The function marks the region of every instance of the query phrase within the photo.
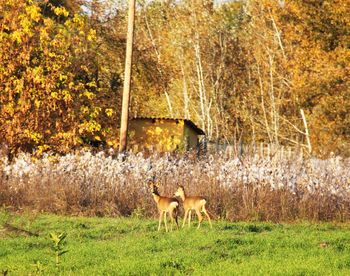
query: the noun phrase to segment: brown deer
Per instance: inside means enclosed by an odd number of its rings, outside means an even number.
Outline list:
[[[198,196],[186,196],[184,187],[180,185],[175,193],[175,196],[179,196],[183,201],[183,202],[185,213],[182,227],[186,226],[185,225],[186,219],[188,215],[188,226],[190,227],[191,216],[191,212],[193,209],[196,213],[198,217],[199,223],[197,229],[200,228],[201,222],[203,221],[203,217],[201,213],[202,212],[205,214],[208,219],[211,229],[212,227],[211,220],[206,210],[205,205],[207,201],[204,197]]]
[[[166,232],[168,232],[167,223],[167,213],[169,213],[171,221],[171,226],[170,230],[172,231],[174,220],[174,218],[177,226],[177,230],[179,228],[178,221],[178,216],[179,202],[176,198],[172,198],[161,196],[158,191],[159,184],[150,183],[149,185],[153,198],[157,205],[157,207],[159,211],[159,222],[158,231],[160,231],[162,219],[164,214],[164,221]]]

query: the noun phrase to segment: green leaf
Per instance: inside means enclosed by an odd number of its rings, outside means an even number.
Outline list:
[[[69,250],[65,250],[60,252],[59,251],[58,256],[61,256],[68,252],[69,252]]]

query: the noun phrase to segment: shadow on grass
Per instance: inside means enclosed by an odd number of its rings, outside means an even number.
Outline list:
[[[219,230],[229,231],[233,231],[239,233],[257,233],[268,232],[272,231],[277,227],[266,224],[260,224],[259,222],[259,225],[255,224],[235,224],[231,223],[229,224],[225,224],[221,226],[219,226]]]

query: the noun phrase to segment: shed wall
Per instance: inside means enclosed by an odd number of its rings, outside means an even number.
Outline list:
[[[129,148],[135,151],[150,150],[154,149],[161,152],[168,151],[173,151],[180,148],[183,140],[184,130],[184,122],[181,120],[173,121],[158,119],[139,119],[137,120],[131,120],[129,127]]]

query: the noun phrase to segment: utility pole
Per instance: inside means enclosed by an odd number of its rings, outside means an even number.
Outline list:
[[[134,23],[135,11],[135,0],[129,0],[128,19],[128,26],[126,48],[126,55],[125,64],[124,81],[123,92],[122,105],[121,120],[120,135],[120,139],[119,152],[126,152],[127,142],[128,127],[129,109],[130,93],[131,81],[132,56],[133,48]]]

